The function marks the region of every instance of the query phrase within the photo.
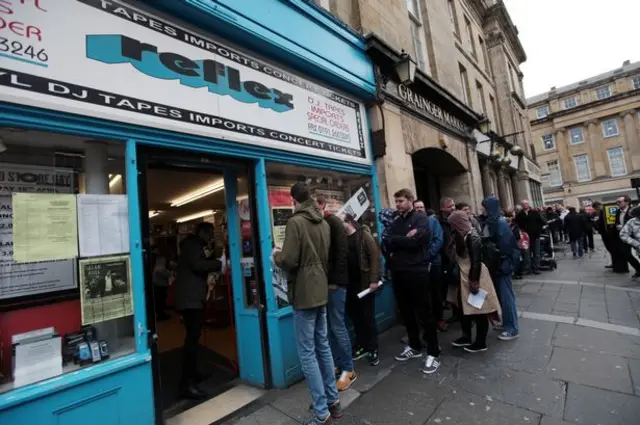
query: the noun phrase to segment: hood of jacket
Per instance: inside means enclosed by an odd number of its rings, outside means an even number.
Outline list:
[[[294,213],[303,217],[311,222],[316,224],[322,222],[324,218],[323,212],[321,210],[313,199],[311,199],[302,203],[297,206]]]
[[[485,207],[487,214],[486,222],[490,225],[497,223],[501,216],[500,205],[500,201],[494,196],[489,196],[483,201],[482,205]]]

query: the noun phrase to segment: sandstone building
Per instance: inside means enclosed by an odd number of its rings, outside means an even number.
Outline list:
[[[627,60],[621,67],[600,75],[562,87],[552,87],[550,91],[527,99],[533,138],[538,160],[543,170],[544,191],[546,203],[561,203],[574,206],[585,206],[595,201],[610,202],[622,195],[630,195],[634,200],[638,197],[630,179],[640,176],[640,62],[631,63]]]
[[[492,194],[499,196],[505,207],[526,198],[539,205],[543,204],[540,172],[534,158],[522,83],[523,75],[518,66],[526,60],[525,51],[518,38],[518,32],[502,0],[315,0],[317,4],[366,38],[368,51],[375,63],[379,92],[379,103],[371,106],[369,115],[373,132],[373,141],[383,203],[393,203],[393,192],[402,187],[412,187],[428,206],[437,209],[438,199],[446,195],[468,203],[477,209],[483,197]],[[403,79],[397,69],[409,54],[418,67],[414,79]]]

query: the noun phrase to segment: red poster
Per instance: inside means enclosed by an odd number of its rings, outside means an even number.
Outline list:
[[[268,189],[269,203],[271,208],[276,207],[292,207],[293,205],[290,193],[290,187],[284,186],[269,186]]]

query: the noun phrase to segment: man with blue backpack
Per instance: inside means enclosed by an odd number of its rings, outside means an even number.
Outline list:
[[[500,201],[494,196],[489,196],[482,203],[483,212],[482,223],[483,259],[489,270],[493,281],[498,293],[502,310],[504,330],[498,336],[499,340],[509,341],[519,337],[519,324],[514,293],[512,283],[512,276],[519,262],[520,252],[516,239],[508,223],[501,213]]]

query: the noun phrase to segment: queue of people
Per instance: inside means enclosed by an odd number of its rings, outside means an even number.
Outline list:
[[[444,305],[453,309],[453,318],[461,322],[462,335],[452,345],[471,353],[486,351],[490,322],[499,331],[498,340],[509,341],[520,336],[512,280],[521,260],[521,248],[515,234],[503,215],[498,198],[489,197],[482,203],[482,214],[475,217],[467,204],[455,204],[453,199],[443,198],[439,213],[425,211],[424,204],[407,188],[395,192],[395,210],[385,208],[377,215],[382,226],[380,247],[367,227],[348,214],[334,215],[323,211],[327,203],[322,197],[312,198],[309,188],[303,183],[297,183],[290,189],[295,206],[294,214],[287,222],[283,247],[274,247],[274,262],[289,275],[288,296],[294,311],[294,324],[298,354],[312,399],[311,415],[303,424],[326,424],[343,416],[338,393],[350,387],[357,378],[354,361],[366,357],[370,366],[377,366],[379,362],[374,295],[357,296],[363,290],[378,291],[382,273],[390,275],[401,319],[407,331],[406,345],[394,358],[401,363],[422,358],[421,371],[428,376],[435,373],[441,365],[441,350],[437,333],[448,330],[443,315]],[[530,231],[542,221],[526,206],[522,226]],[[347,316],[355,327],[355,339],[350,341],[345,322]],[[380,254],[385,258],[385,271],[380,269]],[[472,323],[476,324],[476,337],[472,338]]]

